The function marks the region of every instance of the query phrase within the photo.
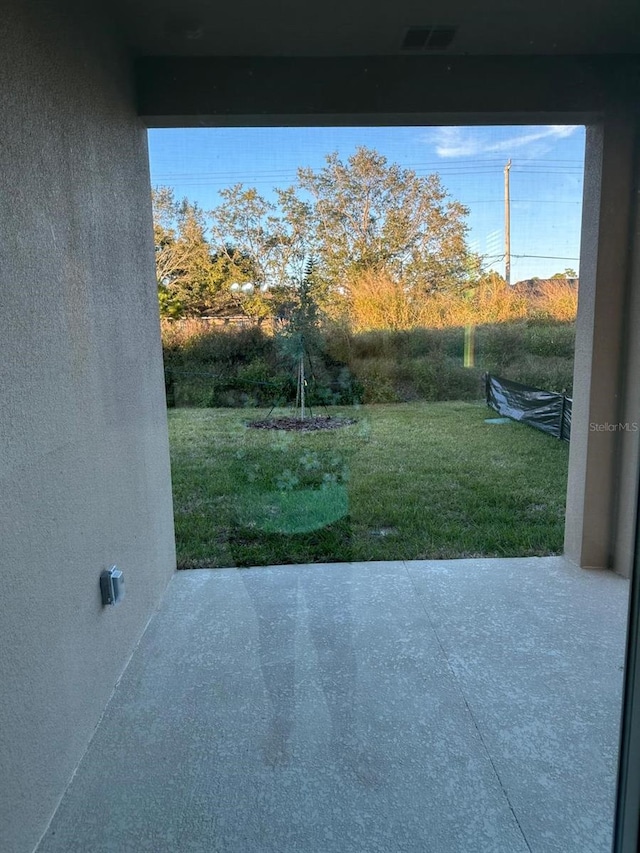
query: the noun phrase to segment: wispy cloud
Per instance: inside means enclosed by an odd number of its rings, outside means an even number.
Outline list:
[[[495,139],[495,129],[491,129],[491,136],[487,135],[486,129],[482,128],[443,127],[435,129],[433,141],[437,155],[444,158],[471,157],[487,153],[511,152],[515,149],[521,149],[544,140],[550,142],[570,136],[579,129],[575,125],[549,125],[545,126],[523,127],[520,132],[501,139]]]

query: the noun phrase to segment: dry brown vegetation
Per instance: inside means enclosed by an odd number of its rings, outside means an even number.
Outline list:
[[[165,347],[171,349],[176,349],[180,348],[189,342],[211,330],[211,325],[208,321],[197,318],[188,318],[177,320],[169,319],[165,317],[160,318],[162,342]]]
[[[534,294],[529,300],[535,311],[537,317],[564,322],[570,322],[575,320],[577,312],[578,296],[578,288],[565,280],[546,280],[539,283]]]
[[[471,325],[482,325],[533,319],[546,319],[567,322],[575,319],[577,307],[577,288],[563,280],[541,282],[535,288],[509,287],[499,276],[488,276],[476,286],[461,293],[437,292],[420,295],[384,274],[367,272],[352,282],[349,288],[347,313],[349,324],[354,332],[378,330],[410,330],[416,328],[429,328],[438,329]]]
[[[344,303],[334,313],[342,316],[353,333],[379,330],[406,331],[421,328],[441,329],[477,325],[485,325],[527,320],[545,320],[563,322],[575,321],[579,289],[563,279],[538,281],[533,284],[508,287],[500,277],[487,276],[480,284],[462,293],[435,292],[418,298],[402,283],[380,273],[368,272],[353,280],[344,295]],[[189,341],[212,331],[211,324],[204,320],[193,318],[177,321],[161,318],[163,344],[167,347],[179,348]],[[262,329],[269,334],[268,324]]]

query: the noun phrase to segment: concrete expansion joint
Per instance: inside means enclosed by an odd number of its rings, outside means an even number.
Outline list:
[[[424,612],[442,655],[453,682],[459,693],[469,717],[477,734],[485,755],[489,762],[502,793],[528,851],[532,853],[532,849],[522,827],[510,798],[486,743],[473,711],[469,704],[461,683],[450,660],[444,645],[434,624],[423,597],[419,593],[405,560],[403,564],[412,588],[420,605]]]

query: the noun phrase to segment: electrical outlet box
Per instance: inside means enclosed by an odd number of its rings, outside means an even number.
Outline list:
[[[124,596],[124,579],[122,571],[115,566],[113,566],[108,570],[103,571],[100,576],[100,584],[103,606],[110,605],[114,605],[120,602]]]

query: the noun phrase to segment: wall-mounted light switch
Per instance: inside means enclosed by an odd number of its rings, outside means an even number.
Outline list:
[[[100,584],[103,606],[110,605],[114,605],[120,602],[124,596],[124,579],[122,571],[113,566],[108,570],[103,571],[100,576]]]

